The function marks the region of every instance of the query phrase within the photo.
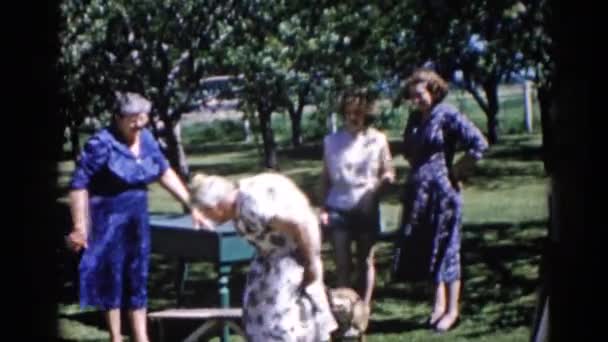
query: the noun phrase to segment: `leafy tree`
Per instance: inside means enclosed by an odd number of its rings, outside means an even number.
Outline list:
[[[234,1],[179,1],[175,0],[153,1],[139,1],[65,0],[61,6],[65,24],[60,34],[62,53],[60,64],[65,74],[64,86],[65,114],[74,127],[81,123],[84,116],[103,117],[112,106],[114,90],[138,91],[153,101],[152,128],[162,142],[171,165],[184,177],[188,176],[188,169],[180,139],[179,121],[183,113],[191,110],[200,104],[199,81],[208,75],[224,71],[218,69],[224,48],[223,43],[224,31],[235,20]]]
[[[406,45],[419,51],[417,58],[420,64],[430,61],[438,72],[447,79],[451,79],[456,71],[462,71],[462,85],[473,97],[487,116],[487,133],[490,144],[498,141],[498,114],[499,110],[498,87],[500,83],[526,66],[525,53],[527,49],[527,41],[532,33],[527,31],[528,6],[522,1],[511,0],[489,1],[485,0],[473,1],[452,1],[436,0],[434,1],[413,1],[409,3],[409,13],[415,13],[410,20],[412,33],[405,41]]]

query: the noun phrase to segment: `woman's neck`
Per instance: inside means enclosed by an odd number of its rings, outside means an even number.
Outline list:
[[[351,127],[347,126],[346,129],[347,132],[354,136],[357,136],[362,134],[366,131],[366,127],[365,126],[361,127]]]
[[[118,128],[119,137],[135,157],[139,157],[140,153],[140,130],[133,131],[129,130],[130,131],[125,131]]]
[[[124,128],[114,122],[109,128],[114,132],[115,137],[126,145],[130,147],[135,144],[139,143],[140,134],[140,130],[133,131],[127,128]]]
[[[122,141],[130,148],[134,146],[139,144],[140,138],[140,131],[138,130],[132,130],[118,129],[119,134]]]
[[[139,144],[140,138],[140,136],[139,132],[137,132],[125,136],[125,142],[131,147],[135,145]]]
[[[424,110],[419,110],[421,122],[424,122],[428,120],[431,116],[432,111],[432,107]]]

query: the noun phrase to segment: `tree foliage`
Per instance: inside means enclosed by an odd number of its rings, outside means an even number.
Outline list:
[[[201,80],[211,75],[241,75],[244,82],[243,109],[250,118],[257,117],[264,146],[264,166],[277,169],[276,144],[271,123],[272,114],[288,113],[292,127],[292,145],[297,146],[303,142],[301,125],[304,106],[311,103],[317,107],[316,115],[326,116],[335,109],[335,102],[340,90],[352,85],[383,88],[388,85],[393,89],[415,68],[430,62],[440,74],[450,80],[456,71],[462,71],[462,85],[476,100],[488,117],[488,139],[495,143],[499,133],[497,116],[499,112],[498,84],[523,70],[534,70],[526,75],[535,78],[545,99],[540,104],[549,103],[552,71],[551,44],[545,25],[551,17],[546,0],[500,0],[454,1],[386,0],[377,2],[316,0],[308,2],[243,0],[213,1],[144,0],[140,1],[65,0],[61,7],[65,22],[61,35],[62,55],[60,62],[65,77],[63,91],[66,117],[72,128],[79,126],[85,117],[107,118],[115,90],[139,91],[153,101],[153,130],[164,143],[171,164],[186,178],[188,170],[179,135],[179,123],[182,113],[191,111],[202,103]]]
[[[188,170],[180,143],[178,124],[182,114],[192,109],[200,102],[199,83],[205,76],[221,72],[218,68],[222,56],[224,31],[234,18],[234,3],[230,1],[110,1],[92,0],[88,1],[66,0],[61,7],[66,22],[60,38],[62,42],[62,57],[60,61],[65,77],[65,114],[73,123],[78,124],[87,116],[100,117],[109,112],[114,96],[114,91],[137,91],[153,101],[152,118],[154,131],[164,143],[171,164],[186,178]]]

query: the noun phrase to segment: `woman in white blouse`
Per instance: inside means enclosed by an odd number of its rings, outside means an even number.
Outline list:
[[[320,214],[321,224],[327,228],[333,245],[336,265],[337,287],[356,287],[350,285],[351,269],[351,241],[355,241],[357,245],[357,264],[359,283],[356,289],[367,304],[370,304],[375,278],[373,247],[380,229],[379,204],[379,195],[385,184],[394,182],[394,172],[390,150],[385,134],[372,127],[376,95],[364,89],[347,90],[342,97],[340,104],[345,126],[335,133],[327,135],[324,139],[322,185],[322,196],[324,204]]]

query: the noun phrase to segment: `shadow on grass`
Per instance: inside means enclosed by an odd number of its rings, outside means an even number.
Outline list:
[[[488,157],[494,159],[511,159],[523,161],[541,160],[542,156],[542,148],[539,146],[522,145],[510,144],[502,148],[497,150],[489,153]]]
[[[323,154],[323,148],[322,143],[318,143],[314,144],[304,144],[298,147],[286,147],[279,151],[278,155],[281,157],[294,160],[322,160]]]
[[[399,333],[416,330],[429,329],[425,321],[426,317],[419,316],[409,320],[397,319],[378,320],[372,319],[370,320],[367,332],[369,336],[370,333],[381,333],[385,334],[392,333]]]
[[[462,316],[478,317],[481,321],[477,324],[486,328],[472,333],[470,337],[477,337],[500,330],[529,326],[532,322],[534,307],[520,302],[522,298],[534,296],[539,284],[538,274],[520,268],[529,267],[537,272],[546,239],[543,233],[536,237],[517,238],[514,234],[528,230],[545,231],[546,221],[538,220],[518,224],[506,223],[467,225],[464,229],[477,232],[462,240],[463,286],[463,293],[462,302],[467,304],[462,306]],[[480,274],[467,265],[482,264],[486,274]],[[483,234],[494,231],[497,237],[495,241],[489,241],[482,236]],[[466,281],[477,276],[477,280],[474,284]],[[483,308],[491,308],[482,314]]]
[[[518,176],[523,177],[527,176],[530,177],[544,177],[544,172],[540,163],[537,165],[531,164],[524,168],[520,165],[516,165],[505,163],[498,165],[485,165],[476,169],[475,172],[476,184],[482,184],[485,182],[494,181],[508,177]]]
[[[518,223],[500,222],[502,223],[466,224],[462,230],[469,232],[462,238],[462,248],[463,282],[461,314],[463,319],[482,329],[477,329],[468,337],[479,337],[500,330],[528,327],[532,322],[534,308],[529,301],[522,302],[522,298],[529,298],[535,295],[539,283],[537,271],[546,238],[544,232],[547,222],[541,219]],[[379,279],[374,294],[374,301],[380,303],[386,300],[403,300],[403,306],[409,301],[418,302],[429,306],[432,302],[432,284],[423,282],[409,283],[393,282],[391,278],[392,254],[393,243],[385,243],[377,253],[376,264]],[[419,329],[426,329],[424,322],[425,317],[407,315],[407,308],[403,318],[384,320],[373,320],[368,333],[396,333]],[[485,235],[492,232],[496,238],[490,241]],[[533,231],[533,235],[525,235],[525,231]]]

